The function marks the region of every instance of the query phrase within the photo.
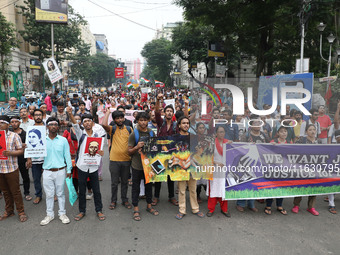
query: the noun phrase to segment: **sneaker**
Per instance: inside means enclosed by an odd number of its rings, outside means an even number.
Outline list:
[[[62,214],[64,215],[60,215],[59,219],[61,220],[63,224],[67,224],[71,222],[70,221],[68,217],[67,218],[66,214]]]
[[[294,206],[291,211],[292,211],[292,212],[297,214],[299,211],[299,206]]]
[[[40,223],[41,226],[43,226],[48,224],[55,218],[47,215]]]
[[[91,200],[93,197],[93,193],[88,193],[86,196],[86,200]]]
[[[319,212],[314,209],[316,208],[310,208],[312,209],[308,209],[306,210],[315,216],[318,216],[319,214]]]

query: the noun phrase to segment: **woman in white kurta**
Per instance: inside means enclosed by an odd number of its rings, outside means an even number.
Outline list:
[[[233,142],[223,138],[225,135],[225,130],[223,126],[216,127],[216,136],[215,143],[214,160],[215,170],[213,174],[213,180],[208,181],[207,195],[208,197],[208,210],[207,216],[210,217],[212,216],[214,211],[215,211],[215,207],[218,201],[220,203],[221,211],[226,217],[230,217],[228,210],[228,203],[226,200],[222,201],[223,194],[225,191],[225,173],[223,170],[223,166],[225,166],[223,159],[223,144]]]

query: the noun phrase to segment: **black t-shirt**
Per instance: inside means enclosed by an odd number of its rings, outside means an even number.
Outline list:
[[[17,135],[19,135],[23,144],[24,142],[25,144],[26,138],[26,133],[21,127],[20,130],[21,128],[21,133]],[[25,154],[18,156],[18,163],[21,164],[26,162],[26,158],[25,160],[24,155]]]
[[[57,106],[57,102],[59,102],[55,99],[57,99],[57,96],[53,94],[51,97],[51,101],[53,106]]]

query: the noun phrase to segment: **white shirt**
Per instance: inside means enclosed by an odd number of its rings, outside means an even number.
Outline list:
[[[35,124],[34,120],[28,118],[27,122],[23,123],[22,119],[19,121],[21,122],[20,127],[21,128],[26,132],[27,132],[27,128],[30,126],[33,126]]]
[[[85,155],[81,153],[81,152],[85,151],[85,147],[86,143],[84,140],[80,146],[79,151],[78,160],[76,164],[78,168],[82,171],[86,172],[89,171],[89,173],[92,173],[98,170],[99,169],[99,165],[90,166],[86,165],[80,165],[77,163],[82,161],[81,158],[82,157]],[[72,124],[73,128],[74,126],[75,133],[79,144],[81,136],[84,134],[89,137],[95,137],[95,135],[96,133],[99,138],[100,136],[93,130],[92,136],[89,136],[86,132],[85,130],[81,130],[79,124]]]

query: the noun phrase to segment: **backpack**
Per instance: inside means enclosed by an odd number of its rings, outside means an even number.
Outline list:
[[[135,143],[135,147],[138,143],[140,138],[139,132],[137,128],[134,129]],[[151,129],[149,132],[150,137],[154,137],[154,133]]]
[[[117,128],[117,125],[113,125],[112,128],[111,134],[110,135],[110,139],[111,143],[110,150],[110,152],[113,144],[112,142],[113,136],[114,135]],[[132,128],[130,126],[126,126],[125,124],[125,126],[127,129],[130,135],[132,132]]]

